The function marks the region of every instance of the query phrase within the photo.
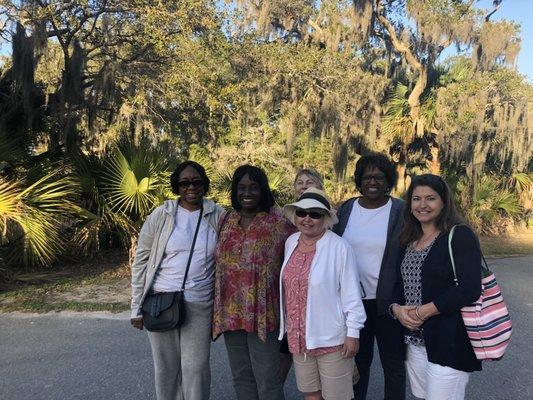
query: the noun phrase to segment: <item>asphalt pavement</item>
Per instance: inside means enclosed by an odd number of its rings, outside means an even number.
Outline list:
[[[146,333],[137,331],[130,326],[127,313],[114,315],[102,313],[59,313],[39,315],[37,314],[0,314],[0,400],[47,400],[80,399],[124,400],[129,399],[155,399],[151,354]],[[514,325],[514,333],[511,344],[503,361],[484,363],[484,371],[473,374],[467,392],[467,399],[498,400],[528,400],[533,398],[533,341],[530,336],[533,331],[533,256],[489,260],[503,291],[510,310]],[[212,376],[211,399],[217,400],[235,399],[224,345],[221,339],[213,344],[211,359]],[[382,377],[379,359],[375,358],[367,400],[378,400],[383,398]],[[303,398],[296,389],[293,371],[285,387],[287,400]]]

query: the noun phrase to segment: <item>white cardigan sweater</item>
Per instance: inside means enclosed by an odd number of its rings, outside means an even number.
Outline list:
[[[312,261],[309,278],[306,312],[306,346],[308,350],[324,347],[342,345],[347,337],[359,338],[359,332],[366,320],[366,316],[359,289],[360,285],[353,251],[347,241],[328,230],[316,244],[316,251]],[[289,237],[285,244],[285,256],[280,276],[280,332],[279,339],[281,340],[286,332],[285,319],[285,306],[283,294],[283,273],[287,263],[296,247],[300,236],[300,231]]]

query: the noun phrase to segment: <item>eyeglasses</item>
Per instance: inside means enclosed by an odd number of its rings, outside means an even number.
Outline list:
[[[204,186],[204,181],[200,179],[196,179],[198,180],[186,181],[188,180],[180,181],[178,183],[178,187],[184,189],[188,188],[191,186],[195,189],[197,189]]]
[[[371,181],[373,178],[375,182],[379,183],[383,183],[385,180],[386,179],[384,175],[367,175],[369,176],[364,176],[361,178],[363,182],[371,182]]]
[[[295,211],[296,216],[300,218],[304,218],[308,216],[312,219],[313,219],[317,220],[322,218],[326,215],[325,214],[317,211],[308,211],[301,209],[299,209]]]

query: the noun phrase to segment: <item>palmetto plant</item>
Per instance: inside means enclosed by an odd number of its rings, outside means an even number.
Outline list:
[[[525,222],[528,227],[533,227],[533,173],[518,172],[514,173],[508,183],[508,187],[516,193],[518,200],[524,211],[524,216]]]
[[[77,186],[73,180],[60,169],[46,174],[34,182],[29,183],[22,180],[10,180],[6,178],[0,178],[0,238],[4,262],[9,265],[29,266],[38,265],[50,265],[61,255],[66,246],[66,240],[62,234],[62,225],[72,217],[76,210],[74,202],[77,190]]]
[[[211,176],[212,178],[210,192],[208,196],[214,201],[224,207],[230,208],[231,204],[231,186],[233,171],[225,169],[218,169]]]
[[[522,213],[522,208],[515,193],[506,188],[501,181],[495,177],[487,175],[483,175],[477,179],[474,185],[474,193],[470,197],[467,183],[465,179],[460,180],[457,187],[460,197],[460,201],[461,207],[467,218],[472,225],[482,233],[493,234],[501,233],[505,230],[506,226],[505,222],[510,222]]]
[[[156,151],[143,146],[135,146],[129,143],[121,143],[114,148],[103,164],[103,176],[102,180],[104,196],[112,210],[129,216],[134,220],[144,220],[149,213],[160,203],[161,194],[165,193],[169,183],[164,179],[166,170],[166,161],[162,155]]]
[[[130,248],[135,241],[139,229],[148,214],[165,200],[173,196],[169,187],[169,172],[166,167],[165,153],[142,145],[136,146],[128,142],[122,141],[113,146],[103,158],[90,157],[79,155],[75,161],[76,175],[80,183],[82,195],[82,202],[78,211],[79,221],[73,239],[74,248],[84,255],[94,254],[102,247],[118,245],[124,248]]]

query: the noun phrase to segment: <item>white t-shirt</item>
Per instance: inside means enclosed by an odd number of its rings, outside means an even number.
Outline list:
[[[153,290],[164,292],[181,290],[184,275],[200,211],[198,210],[191,212],[178,205],[178,210],[174,222],[174,228],[166,245],[164,256],[155,277],[153,286]],[[199,229],[185,287],[185,300],[190,301],[208,301],[212,299],[214,284],[214,251],[216,243],[216,231],[202,218]]]
[[[354,249],[360,280],[364,290],[365,300],[376,298],[376,293],[381,265],[386,245],[388,225],[389,217],[393,201],[389,200],[384,206],[374,209],[361,208],[358,198],[354,203],[349,219],[342,237],[348,241]]]

